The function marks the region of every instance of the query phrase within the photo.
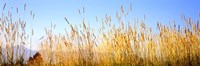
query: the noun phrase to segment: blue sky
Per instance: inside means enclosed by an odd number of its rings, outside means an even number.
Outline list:
[[[120,5],[123,5],[123,7],[125,11],[130,8],[130,3],[132,3],[132,13],[125,19],[129,20],[133,20],[131,21],[134,22],[134,19],[138,19],[139,21],[143,20],[145,14],[146,18],[145,22],[147,26],[149,26],[155,28],[158,21],[164,24],[168,24],[169,21],[175,20],[178,24],[183,25],[184,22],[180,20],[180,14],[184,14],[186,16],[190,17],[195,20],[199,20],[198,14],[200,13],[200,1],[198,0],[16,0],[0,0],[0,7],[4,8],[3,7],[4,3],[7,3],[6,8],[7,9],[3,11],[5,14],[8,10],[13,12],[13,16],[17,19],[19,17],[20,17],[27,22],[27,28],[33,28],[35,33],[34,38],[33,36],[35,43],[39,42],[40,37],[45,35],[44,27],[50,28],[51,22],[56,25],[55,32],[58,33],[62,33],[64,32],[64,28],[67,28],[67,30],[70,30],[64,18],[65,16],[69,21],[69,22],[75,25],[82,23],[82,19],[84,18],[86,22],[90,23],[92,27],[100,27],[97,25],[99,25],[96,21],[96,16],[100,19],[104,19],[104,18],[106,14],[112,16],[112,22],[116,24],[116,12],[120,10]],[[30,15],[30,11],[34,11],[32,12],[35,13],[35,19],[31,19]],[[78,9],[83,10],[83,6],[85,10],[85,13],[80,14],[78,13]],[[16,10],[15,9],[17,6],[19,9],[19,14],[16,14]],[[26,2],[26,11],[24,11],[24,5]],[[2,14],[2,9],[0,11]]]

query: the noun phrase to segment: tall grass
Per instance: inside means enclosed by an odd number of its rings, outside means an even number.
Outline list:
[[[19,62],[19,63],[23,63],[25,61],[22,59],[24,56],[24,52],[25,54],[24,47],[20,46],[21,45],[25,45],[26,43],[26,36],[24,28],[25,28],[25,22],[24,22],[20,20],[13,23],[11,18],[13,17],[10,18],[2,16],[0,19],[0,26],[1,24],[0,29],[1,27],[0,32],[0,38],[1,36],[0,43],[0,51],[1,63],[12,64]],[[16,46],[18,47],[13,47]]]
[[[70,24],[66,17],[67,25],[71,27],[71,31],[66,33],[65,35],[53,35],[52,30],[54,29],[46,30],[47,37],[42,40],[41,45],[41,49],[40,53],[41,53],[46,65],[56,64],[57,65],[72,66],[76,65],[85,66],[111,66],[120,65],[129,66],[148,65],[152,66],[153,65],[166,66],[170,65],[177,66],[175,65],[182,66],[200,65],[200,51],[199,53],[200,47],[200,37],[199,32],[200,34],[199,22],[185,17],[182,19],[186,25],[184,26],[176,25],[176,21],[167,25],[162,25],[161,23],[157,23],[157,28],[158,32],[157,33],[153,30],[147,26],[145,24],[144,20],[140,21],[142,22],[135,21],[134,27],[130,24],[124,24],[128,23],[121,18],[126,18],[127,14],[123,9],[122,5],[121,7],[120,16],[117,12],[116,17],[118,18],[118,22],[121,26],[115,26],[115,24],[111,23],[111,16],[106,16],[102,22],[101,27],[98,34],[95,34],[94,30],[89,26],[91,25],[86,25],[84,19],[79,29],[76,25]]]
[[[3,8],[0,18],[0,65],[7,65],[11,66],[16,65],[23,65],[27,63],[27,57],[30,55],[26,53],[32,53],[29,51],[27,51],[26,46],[31,46],[30,43],[33,43],[28,39],[32,38],[28,36],[31,36],[34,34],[31,35],[27,33],[29,31],[26,31],[26,21],[25,21],[21,18],[17,16],[14,14],[14,16],[13,17],[13,13],[18,13],[18,9],[16,6],[16,11],[14,11],[10,10],[7,6],[6,8],[6,2],[3,7]],[[26,5],[24,5],[25,6],[24,8],[24,12],[26,9]]]
[[[31,44],[31,40],[29,44],[28,42],[27,35],[25,29],[26,23],[20,19],[13,22],[10,12],[6,17],[3,12],[0,21],[0,64],[5,65],[25,64],[26,65],[43,65],[50,66],[48,65],[71,66],[119,66],[117,65],[130,66],[146,65],[151,66],[153,65],[158,66],[166,66],[170,65],[177,66],[175,65],[182,66],[200,65],[200,33],[199,22],[185,17],[182,19],[186,25],[182,26],[176,25],[175,22],[173,24],[163,25],[161,23],[157,23],[157,28],[158,32],[157,33],[149,27],[145,25],[145,20],[140,21],[132,21],[128,22],[122,19],[129,15],[129,11],[124,11],[123,6],[121,6],[121,10],[116,15],[116,20],[120,25],[118,26],[112,23],[111,16],[106,15],[104,20],[102,20],[98,33],[94,31],[99,29],[93,28],[83,20],[79,27],[76,25],[72,25],[65,17],[66,23],[67,21],[67,26],[70,26],[70,31],[63,35],[59,34],[54,34],[53,31],[56,25],[52,25],[50,29],[45,28],[46,36],[41,38],[40,47],[40,51],[32,57],[30,57],[28,61],[23,59],[26,51],[22,48],[17,48],[17,53],[14,48],[15,45],[22,45]],[[3,10],[5,9],[6,3],[3,8]],[[96,18],[97,21],[100,22],[97,17]],[[131,23],[136,23],[132,26]]]

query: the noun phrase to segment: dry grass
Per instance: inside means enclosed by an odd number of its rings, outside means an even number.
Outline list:
[[[31,38],[28,36],[32,36],[28,34],[27,35],[25,28],[26,30],[26,22],[20,18],[14,17],[13,18],[13,14],[11,10],[10,12],[9,9],[6,9],[6,2],[3,7],[2,13],[0,19],[0,65],[9,65],[7,66],[11,65],[11,66],[15,65],[19,65],[27,63],[27,59],[25,58],[29,56],[30,55],[26,53],[30,52],[26,50],[25,46],[29,45],[32,42],[28,40]],[[24,10],[26,9],[26,5],[24,5]],[[18,8],[16,8],[17,10],[17,15],[18,13]]]
[[[52,25],[50,30],[45,28],[46,36],[40,38],[41,42],[40,50],[34,57],[30,57],[27,65],[44,65],[49,66],[47,65],[70,66],[117,66],[115,65],[132,66],[144,65],[151,66],[153,65],[158,66],[166,66],[170,65],[177,66],[193,66],[200,65],[200,34],[200,27],[199,29],[200,24],[196,21],[195,21],[190,18],[183,18],[186,24],[186,25],[181,27],[175,24],[161,25],[163,24],[158,23],[157,26],[158,33],[153,33],[152,29],[145,25],[144,19],[138,24],[138,21],[132,22],[135,23],[133,27],[131,24],[126,24],[127,22],[123,20],[129,13],[124,10],[122,5],[121,7],[120,14],[116,13],[116,17],[120,25],[118,26],[112,23],[110,15],[106,15],[105,20],[102,20],[101,27],[96,35],[93,28],[88,24],[86,25],[84,19],[79,29],[76,25],[70,24],[66,17],[67,25],[71,27],[71,31],[66,33],[65,35],[57,34],[53,34],[53,29],[56,27]],[[14,53],[14,45],[19,45],[27,44],[26,33],[25,29],[26,23],[20,20],[18,21],[12,22],[12,18],[8,19],[12,16],[5,16],[3,15],[0,19],[0,38],[1,36],[0,43],[0,64],[10,65],[18,64],[22,64],[22,66],[25,62],[23,56],[25,55],[23,50],[23,48],[18,48],[19,52],[16,53],[17,55],[16,59],[13,59],[15,54]],[[2,48],[6,48],[6,51],[2,50]],[[3,8],[5,10],[6,3]],[[100,22],[97,17],[96,18],[97,21]]]
[[[56,64],[66,66],[74,66],[78,65],[83,66],[113,66],[117,65],[132,66],[145,65],[166,66],[170,65],[177,66],[175,65],[182,66],[200,65],[200,52],[197,50],[200,50],[200,34],[199,36],[200,30],[199,26],[200,24],[196,21],[190,19],[192,18],[183,18],[184,22],[187,25],[181,27],[174,22],[173,24],[163,25],[161,23],[157,23],[157,28],[158,32],[156,33],[146,26],[144,20],[138,23],[136,20],[134,26],[129,24],[127,25],[123,23],[127,23],[121,19],[127,16],[121,5],[121,14],[123,15],[116,14],[116,18],[118,18],[118,23],[121,25],[117,27],[111,23],[111,17],[106,15],[105,18],[102,22],[100,30],[98,34],[94,34],[94,30],[90,26],[85,24],[84,19],[79,29],[76,25],[72,26],[66,18],[65,19],[68,23],[67,25],[71,27],[71,32],[68,33],[67,31],[65,35],[53,35],[52,32],[53,29],[49,30],[46,30],[47,36],[41,43],[41,52],[42,56],[46,62],[43,64]],[[96,19],[97,21],[97,16]]]

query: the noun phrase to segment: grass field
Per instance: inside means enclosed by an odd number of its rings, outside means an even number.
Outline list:
[[[133,25],[129,24],[124,24],[129,22],[124,21],[121,19],[122,17],[126,18],[126,12],[125,14],[122,8],[119,12],[123,15],[116,15],[117,20],[120,25],[115,27],[115,24],[111,23],[111,19],[108,15],[101,23],[101,28],[97,29],[93,29],[90,25],[85,25],[84,19],[80,25],[73,25],[69,22],[68,22],[67,18],[64,18],[68,24],[66,25],[71,27],[70,32],[66,32],[66,35],[56,34],[52,33],[54,26],[52,25],[50,30],[46,29],[45,28],[46,36],[41,38],[40,46],[40,50],[32,57],[27,60],[23,57],[30,54],[26,54],[25,48],[19,47],[13,48],[17,45],[22,45],[31,44],[31,39],[27,36],[35,36],[32,34],[30,35],[25,32],[26,24],[27,23],[20,19],[12,22],[11,12],[7,15],[2,15],[0,18],[0,65],[29,65],[36,66],[41,65],[47,66],[51,65],[66,66],[145,66],[196,66],[200,65],[200,25],[198,20],[192,20],[192,18],[181,16],[183,21],[186,25],[184,26],[176,25],[176,21],[166,25],[162,25],[161,23],[157,23],[157,27],[155,31],[149,27],[145,25],[145,20],[137,21],[131,21],[130,23],[134,23]],[[98,30],[98,34],[95,34],[94,30]],[[157,30],[159,32],[154,32]]]

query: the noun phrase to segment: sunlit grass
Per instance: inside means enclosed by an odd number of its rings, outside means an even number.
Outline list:
[[[74,65],[81,65],[85,66],[97,65],[101,66],[124,65],[132,66],[145,65],[157,65],[161,66],[166,65],[199,65],[200,61],[199,51],[200,47],[199,42],[200,42],[199,37],[199,23],[196,21],[190,19],[192,18],[183,18],[185,26],[180,26],[175,24],[175,22],[171,24],[165,25],[160,24],[162,23],[157,23],[157,28],[158,32],[153,32],[154,30],[146,26],[144,20],[143,20],[137,24],[139,22],[133,22],[136,24],[133,26],[129,24],[127,26],[123,23],[127,23],[119,19],[120,26],[116,27],[112,24],[106,15],[105,20],[101,23],[102,26],[99,32],[101,33],[95,34],[90,26],[85,24],[84,20],[81,25],[81,28],[77,28],[77,25],[74,26],[69,23],[68,24],[71,28],[71,32],[66,32],[66,35],[52,35],[51,30],[47,31],[47,37],[41,44],[41,49],[42,49],[40,53],[43,55],[44,61],[48,61],[44,64],[49,64]],[[126,15],[118,16],[120,18]],[[49,51],[43,51],[47,49]],[[123,13],[123,10],[120,11]]]
[[[12,23],[12,19],[9,19],[10,16],[1,16],[0,21],[0,37],[1,35],[0,42],[0,64],[5,65],[44,65],[73,66],[117,66],[115,65],[132,66],[149,65],[162,66],[166,66],[170,65],[177,66],[183,66],[200,65],[200,34],[199,22],[191,19],[192,18],[183,18],[185,26],[180,26],[175,24],[176,22],[172,23],[174,24],[162,25],[161,23],[157,23],[157,29],[152,30],[152,29],[145,25],[145,19],[140,22],[136,21],[129,21],[135,25],[125,24],[130,22],[120,19],[122,18],[126,18],[127,14],[123,9],[121,5],[120,16],[117,12],[116,16],[117,20],[116,21],[121,25],[117,26],[111,22],[111,16],[105,16],[105,18],[101,23],[101,28],[97,29],[93,29],[90,25],[86,25],[83,19],[81,26],[73,25],[65,18],[66,22],[67,22],[67,26],[70,26],[70,32],[66,32],[64,35],[60,34],[54,34],[53,31],[55,27],[53,24],[50,29],[45,28],[46,36],[41,38],[40,46],[40,50],[34,56],[29,58],[28,60],[24,60],[24,48],[16,48],[21,51],[17,52],[14,51],[14,45],[32,44],[27,42],[28,41],[27,35],[25,29],[24,29],[26,25],[24,21],[18,20]],[[97,34],[93,30],[100,30]],[[16,53],[15,59],[13,59],[15,55],[14,53]],[[158,30],[158,33],[153,31]],[[7,48],[3,51],[2,48]]]

